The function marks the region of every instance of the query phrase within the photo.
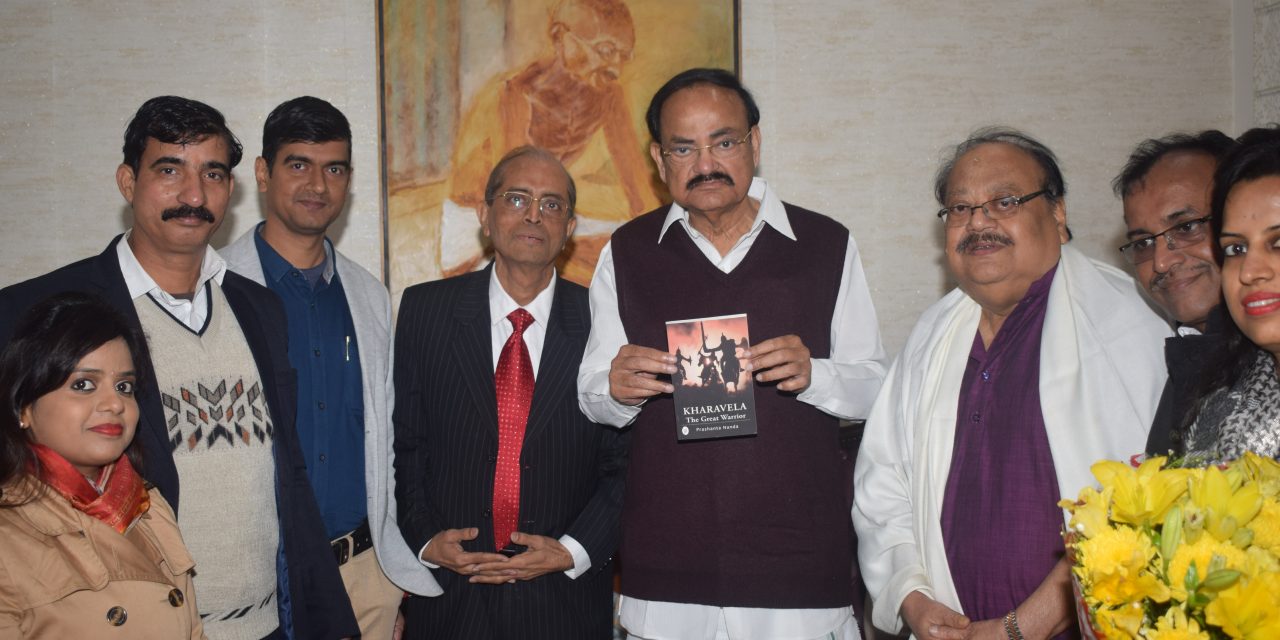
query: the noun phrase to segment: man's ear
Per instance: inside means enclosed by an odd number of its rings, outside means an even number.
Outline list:
[[[269,185],[270,175],[269,166],[264,157],[260,156],[255,159],[254,170],[258,191],[265,194]]]
[[[136,176],[132,167],[127,164],[123,163],[117,167],[116,177],[117,185],[124,199],[131,205],[132,203],[136,181]]]
[[[1056,222],[1056,226],[1059,237],[1060,244],[1066,244],[1071,238],[1071,234],[1067,225],[1067,219],[1064,199],[1060,197],[1054,205],[1052,213]]]
[[[491,211],[488,203],[482,201],[476,208],[477,218],[483,234],[487,239],[490,236],[487,221]]]
[[[660,178],[665,184],[666,180],[666,169],[663,161],[662,148],[660,144],[656,142],[651,142],[650,149],[650,153],[659,173]]]

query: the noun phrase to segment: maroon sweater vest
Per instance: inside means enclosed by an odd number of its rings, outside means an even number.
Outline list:
[[[673,399],[667,394],[649,400],[634,423],[622,522],[621,563],[622,594],[639,599],[733,607],[778,608],[833,608],[851,605],[851,519],[846,507],[836,420],[769,384],[755,383],[758,436],[677,443]],[[660,243],[656,241],[668,208],[664,207],[624,224],[612,237],[619,310],[629,343],[667,350],[664,322],[747,312],[751,344],[789,334],[799,335],[815,359],[829,357],[831,322],[841,280],[849,232],[830,218],[786,204],[795,242],[765,224],[744,260],[730,274],[723,273],[702,254],[679,223],[670,227]]]

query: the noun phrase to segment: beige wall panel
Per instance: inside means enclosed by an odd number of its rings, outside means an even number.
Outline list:
[[[1254,123],[1261,125],[1280,122],[1280,2],[1273,0],[1257,0],[1253,45],[1254,61],[1253,70],[1254,74],[1253,83],[1255,92],[1253,106]]]
[[[898,351],[920,312],[950,288],[941,265],[941,226],[932,215],[938,207],[932,196],[933,174],[942,150],[982,124],[1001,123],[1016,126],[1041,139],[1059,155],[1068,184],[1067,214],[1080,251],[1118,264],[1122,230],[1120,207],[1108,184],[1138,140],[1180,129],[1231,127],[1230,2],[1141,2],[1079,1],[975,2],[839,2],[746,0],[742,3],[744,80],[760,99],[764,140],[764,173],[785,199],[834,216],[852,229],[862,254],[889,352]]]
[[[1068,211],[1079,249],[1114,262],[1121,234],[1119,207],[1107,184],[1137,140],[1177,129],[1231,126],[1230,3],[1225,0],[1161,2],[1079,1],[988,2],[799,0],[742,0],[742,50],[745,81],[759,98],[764,117],[764,174],[787,200],[833,215],[852,228],[860,246],[889,351],[896,353],[920,312],[947,290],[930,182],[940,151],[978,125],[1000,121],[1024,128],[1060,153],[1069,185]],[[100,251],[110,236],[128,227],[129,217],[113,181],[124,125],[143,99],[171,92],[207,101],[224,111],[245,143],[247,159],[235,172],[239,186],[222,240],[230,239],[260,219],[250,161],[259,152],[262,119],[275,103],[305,93],[327,98],[346,112],[354,127],[356,171],[351,206],[339,234],[339,247],[379,275],[381,260],[377,134],[376,2],[372,1],[186,2],[6,0],[0,10],[0,190],[4,197],[0,243],[0,286]]]
[[[132,217],[114,183],[114,170],[120,162],[123,129],[141,103],[155,95],[176,94],[207,102],[222,111],[245,147],[245,158],[234,171],[236,186],[228,218],[214,241],[219,246],[261,220],[252,166],[261,149],[261,124],[272,107],[289,98],[308,93],[329,100],[346,113],[353,126],[355,171],[350,206],[336,234],[340,249],[381,276],[380,180],[378,168],[376,10],[375,3],[322,0],[186,2],[6,0],[0,7],[0,177],[4,231],[0,236],[0,285],[32,277],[73,260],[100,252],[110,238],[130,226]]]

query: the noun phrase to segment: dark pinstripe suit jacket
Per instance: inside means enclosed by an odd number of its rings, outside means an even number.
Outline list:
[[[627,434],[589,421],[577,408],[576,375],[590,328],[588,295],[585,288],[558,278],[521,455],[520,531],[556,538],[567,533],[584,546],[591,558],[592,570],[572,581],[559,571],[531,581],[497,586],[472,584],[445,568],[434,571],[444,593],[436,598],[412,598],[406,638],[610,638],[612,597],[612,557],[618,541]],[[488,292],[491,266],[483,271],[409,287],[402,298],[396,332],[394,366],[396,401],[394,412],[396,491],[399,525],[411,549],[418,551],[441,529],[479,527],[479,537],[463,545],[469,551],[494,551],[491,505],[498,436]]]

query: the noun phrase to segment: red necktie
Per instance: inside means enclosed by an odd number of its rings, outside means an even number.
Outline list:
[[[514,330],[502,349],[495,372],[499,440],[493,491],[493,523],[496,549],[500,550],[510,544],[510,534],[518,529],[520,478],[520,454],[535,383],[531,359],[523,338],[524,331],[534,320],[526,309],[519,308],[507,316]]]

